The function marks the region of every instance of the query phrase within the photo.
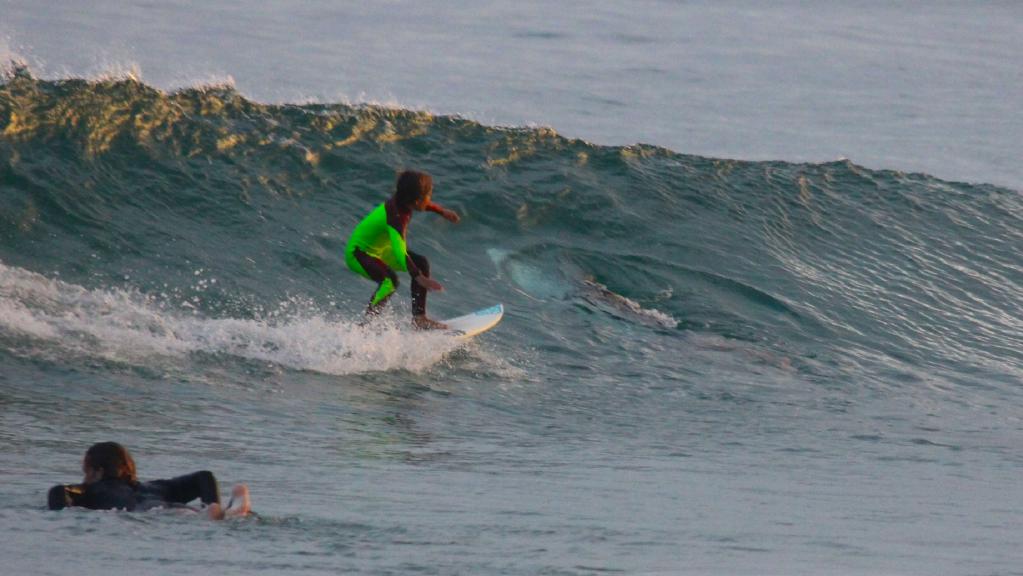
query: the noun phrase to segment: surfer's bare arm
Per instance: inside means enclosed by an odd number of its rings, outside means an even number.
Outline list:
[[[438,213],[447,220],[453,223],[458,223],[460,220],[460,216],[452,210],[443,207],[431,201],[424,210]]]

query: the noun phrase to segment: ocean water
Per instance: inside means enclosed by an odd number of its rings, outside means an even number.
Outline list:
[[[843,2],[670,0],[511,2],[481,0],[344,2],[333,0],[200,1],[92,0],[71,5],[61,0],[6,0],[0,3],[0,56],[26,62],[43,77],[86,77],[130,73],[165,91],[209,82],[231,82],[243,95],[264,103],[374,103],[466,117],[491,126],[550,126],[564,135],[606,145],[651,144],[705,157],[802,162],[850,161],[873,168],[926,173],[946,179],[1023,188],[1023,170],[1019,144],[1023,131],[1019,102],[1023,89],[1023,8],[1015,1],[917,3],[849,0]]]
[[[107,574],[1021,574],[1023,383],[1023,175],[1019,165],[1020,9],[1013,3],[825,6],[639,2],[628,4],[413,4],[106,2],[83,4],[4,2],[0,29],[11,61],[0,87],[0,526],[5,574]],[[501,301],[508,311],[500,326],[466,344],[408,328],[407,280],[379,324],[358,325],[373,286],[345,270],[340,252],[354,223],[388,194],[401,167],[420,167],[435,176],[435,200],[463,215],[458,226],[426,213],[412,219],[409,245],[428,256],[446,292],[430,295],[430,312],[441,319]],[[247,482],[257,516],[214,524],[188,512],[45,511],[45,490],[78,479],[84,449],[106,439],[128,445],[145,480],[210,468],[226,487]]]

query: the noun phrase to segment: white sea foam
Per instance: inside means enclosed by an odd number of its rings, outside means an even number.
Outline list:
[[[361,327],[352,322],[331,320],[316,312],[274,318],[270,320],[203,317],[186,310],[177,309],[141,293],[118,289],[89,289],[22,269],[0,264],[0,332],[28,338],[42,344],[43,349],[57,348],[66,352],[98,357],[113,361],[144,365],[149,358],[187,355],[192,353],[223,354],[271,363],[295,369],[317,371],[332,374],[346,374],[403,369],[418,371],[427,369],[459,346],[459,342],[436,333],[413,331],[395,318],[384,318],[370,326]]]
[[[678,321],[670,315],[655,309],[642,307],[638,302],[612,291],[602,284],[591,280],[584,280],[580,293],[582,298],[591,304],[607,312],[612,315],[634,320],[649,326],[673,329],[677,327]]]

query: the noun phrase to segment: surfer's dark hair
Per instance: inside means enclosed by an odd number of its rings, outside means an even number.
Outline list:
[[[102,479],[119,479],[133,484],[138,483],[135,463],[125,447],[115,442],[100,442],[92,445],[86,452],[83,464],[85,468],[97,469],[102,470]]]
[[[416,202],[432,191],[432,178],[428,173],[412,170],[405,170],[398,177],[396,185],[395,198],[395,203],[404,208],[412,207]]]

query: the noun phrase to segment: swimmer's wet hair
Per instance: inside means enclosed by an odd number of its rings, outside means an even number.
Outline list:
[[[103,442],[92,445],[86,452],[83,464],[88,468],[101,470],[103,479],[120,479],[134,484],[138,482],[135,463],[125,447],[115,442]]]

